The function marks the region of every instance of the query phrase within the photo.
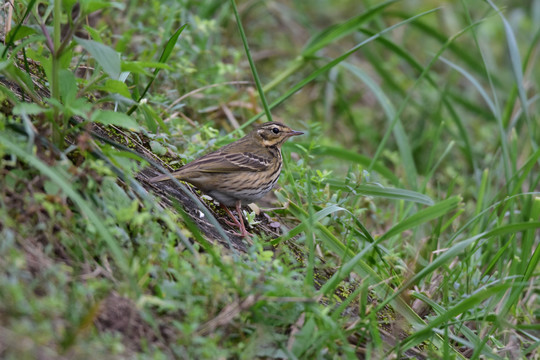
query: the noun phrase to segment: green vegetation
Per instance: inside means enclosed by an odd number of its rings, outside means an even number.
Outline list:
[[[518,2],[363,1],[157,1],[105,2],[96,0],[51,2],[28,0],[3,5],[4,35],[0,64],[0,357],[4,359],[62,358],[251,359],[430,358],[515,359],[540,357],[540,138],[539,1]],[[159,189],[146,183],[150,164],[171,170],[244,134],[251,124],[271,117],[307,134],[284,145],[284,169],[275,196],[259,204],[267,216],[245,210],[255,236],[250,242],[235,238],[212,202],[178,183]]]

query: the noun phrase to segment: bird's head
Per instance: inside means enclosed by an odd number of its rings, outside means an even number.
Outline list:
[[[275,147],[280,148],[281,146],[289,137],[301,135],[304,133],[302,132],[293,130],[287,126],[279,122],[267,122],[257,127],[251,134],[257,139],[266,147]]]

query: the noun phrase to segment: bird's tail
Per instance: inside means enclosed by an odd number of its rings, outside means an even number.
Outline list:
[[[170,180],[170,178],[169,174],[163,174],[149,179],[149,182],[151,183],[162,182],[160,181]]]

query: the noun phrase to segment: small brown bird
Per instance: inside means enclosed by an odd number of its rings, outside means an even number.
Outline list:
[[[231,218],[240,231],[239,235],[244,237],[249,235],[244,225],[241,206],[259,199],[271,190],[278,180],[282,166],[281,145],[290,137],[304,134],[302,132],[293,130],[280,122],[268,122],[259,126],[242,138],[215,151],[201,157],[187,164],[171,175],[176,178],[190,183],[219,202]],[[168,180],[168,175],[160,175],[149,180],[153,183]],[[235,205],[240,221],[237,220],[228,208]]]

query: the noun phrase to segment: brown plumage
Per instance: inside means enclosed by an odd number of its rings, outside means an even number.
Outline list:
[[[304,134],[300,131],[295,131],[280,122],[268,122],[259,126],[242,138],[215,151],[201,157],[184,166],[172,174],[176,178],[190,183],[219,202],[240,229],[242,237],[249,235],[245,228],[240,208],[242,204],[250,203],[261,198],[273,188],[280,175],[282,164],[281,146],[289,137]],[[168,180],[169,175],[161,175],[150,179],[150,183]],[[236,206],[240,222],[231,213],[227,206]]]

